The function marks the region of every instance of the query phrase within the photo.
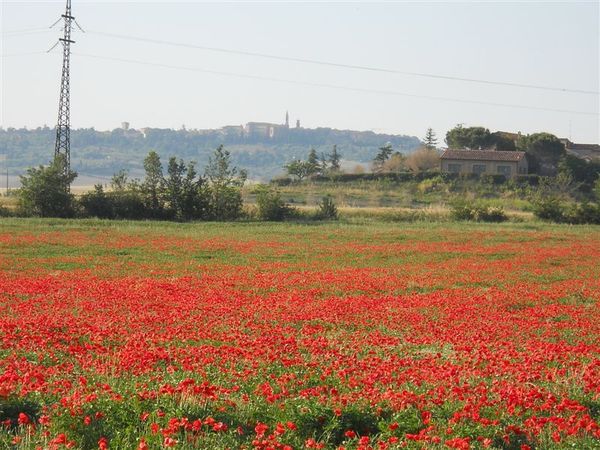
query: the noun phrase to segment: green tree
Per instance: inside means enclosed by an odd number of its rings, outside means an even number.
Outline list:
[[[271,189],[267,186],[259,186],[256,191],[257,195],[258,217],[263,220],[272,221],[282,221],[293,211],[283,200],[280,193]]]
[[[182,181],[181,200],[180,204],[181,212],[181,218],[185,220],[198,219],[202,219],[206,217],[209,210],[209,192],[204,179],[198,175],[193,162],[189,162],[187,166],[185,176]]]
[[[168,205],[169,217],[178,220],[185,220],[200,219],[205,217],[208,206],[207,192],[204,188],[204,179],[198,178],[193,161],[186,165],[182,159],[178,160],[174,157],[170,157],[167,171],[168,175],[165,181],[165,195]]]
[[[155,151],[151,151],[144,160],[143,164],[145,171],[145,177],[141,185],[141,192],[144,203],[148,211],[149,216],[153,218],[159,218],[163,217],[165,208],[164,201],[164,193],[165,183],[162,166],[159,155]]]
[[[244,170],[240,170],[236,167],[232,165],[231,156],[229,151],[225,150],[223,145],[219,145],[210,158],[205,169],[205,175],[211,186],[227,186],[242,187],[247,179],[247,174]]]
[[[141,186],[138,180],[129,180],[127,171],[121,170],[113,175],[110,184],[111,190],[107,195],[112,205],[113,213],[115,218],[137,220],[149,217],[148,211],[144,203],[141,191]]]
[[[589,191],[592,187],[594,183],[598,178],[600,173],[600,161],[588,161],[570,154],[565,154],[560,160],[558,164],[558,173],[566,173],[571,175],[575,181],[583,183],[585,190]]]
[[[319,160],[320,171],[322,174],[326,174],[329,170],[329,162],[327,157],[324,152],[321,152]]]
[[[383,171],[385,162],[389,159],[393,152],[392,145],[389,143],[379,148],[378,154],[375,157],[373,161],[373,167],[375,172],[379,173]]]
[[[243,204],[242,200],[241,189],[246,180],[246,172],[232,165],[230,153],[220,145],[210,158],[205,170],[206,179],[208,180],[209,213],[211,218],[217,220],[232,220],[241,217],[243,210]]]
[[[481,127],[464,127],[460,124],[447,132],[446,137],[446,142],[449,148],[463,149],[464,148],[472,149],[487,148],[494,144],[490,131],[488,129]]]
[[[315,175],[319,173],[320,171],[320,163],[317,154],[316,150],[312,147],[309,153],[307,161],[309,172],[309,176]]]
[[[331,154],[329,154],[329,164],[332,171],[336,172],[340,171],[340,165],[341,155],[338,151],[337,149],[337,145],[334,144],[332,150]]]
[[[563,143],[555,136],[549,133],[542,132],[521,137],[517,142],[518,149],[527,153],[527,156],[530,172],[537,173],[544,175],[554,175],[557,173],[559,161],[567,154]]]
[[[111,199],[105,192],[103,187],[100,183],[94,186],[94,190],[86,193],[81,196],[80,202],[84,210],[85,216],[101,218],[102,219],[110,219],[114,218],[114,211]]]
[[[22,214],[44,217],[60,217],[64,218],[73,217],[75,213],[75,204],[74,197],[70,190],[70,186],[77,176],[77,173],[71,170],[65,170],[66,165],[64,156],[58,155],[49,166],[43,166],[28,169],[26,175],[21,176],[21,187],[18,192],[19,200],[19,208]]]
[[[180,158],[179,162],[175,157],[170,157],[167,168],[167,176],[165,180],[165,196],[168,204],[169,216],[176,219],[181,219],[183,194],[183,180],[187,171],[185,163]]]
[[[313,167],[306,161],[298,160],[294,160],[284,166],[288,174],[295,177],[300,181],[301,181],[310,175],[312,172]]]
[[[436,148],[438,140],[437,139],[436,134],[432,128],[428,128],[424,139],[424,144],[427,148],[434,149]]]

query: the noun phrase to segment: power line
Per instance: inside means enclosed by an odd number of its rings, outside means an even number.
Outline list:
[[[473,104],[520,109],[543,111],[573,114],[599,116],[599,112],[591,112],[548,108],[524,105],[500,103],[444,97],[422,95],[403,92],[362,88],[335,85],[323,83],[318,83],[278,78],[247,74],[219,71],[194,67],[187,67],[144,61],[74,52],[75,55],[103,60],[136,64],[171,69],[198,72],[206,73],[210,74],[252,79],[264,81],[277,82],[316,87],[366,93],[389,95],[399,96],[449,102]]]
[[[0,58],[17,57],[23,56],[38,55],[45,54],[49,52],[43,51],[36,51],[34,52],[28,52],[9,54],[4,54],[0,55]]]
[[[42,27],[44,28],[34,28],[15,30],[2,31],[1,34],[3,36],[9,36],[25,34],[33,34],[38,33],[51,32],[50,28],[46,27]]]
[[[106,37],[172,46],[248,56],[303,63],[342,68],[369,71],[412,76],[455,81],[514,87],[571,93],[594,95],[600,94],[600,91],[565,88],[512,82],[508,82],[470,78],[418,72],[404,71],[394,69],[360,65],[348,64],[318,60],[245,51],[170,41],[97,31],[88,31],[88,33]]]

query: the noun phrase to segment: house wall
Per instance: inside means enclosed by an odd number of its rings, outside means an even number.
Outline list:
[[[527,161],[524,159],[518,162],[510,161],[509,162],[503,161],[491,161],[469,160],[463,160],[441,159],[441,172],[455,172],[454,167],[456,165],[460,165],[460,169],[458,173],[465,174],[475,173],[473,166],[476,165],[485,165],[485,174],[499,174],[498,166],[502,166],[504,167],[509,166],[511,169],[510,176],[513,177],[520,174],[527,174]]]

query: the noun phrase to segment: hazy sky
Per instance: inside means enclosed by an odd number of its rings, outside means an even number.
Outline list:
[[[129,120],[132,127],[212,128],[251,121],[283,122],[287,109],[293,124],[298,117],[303,126],[367,130],[423,136],[427,127],[433,127],[440,137],[457,123],[486,126],[492,130],[531,132],[548,131],[581,142],[599,143],[599,94],[572,93],[448,80],[311,64],[114,38],[97,34],[102,32],[256,53],[449,76],[590,91],[599,91],[599,2],[509,2],[281,3],[121,2],[73,0],[73,13],[87,33],[75,33],[72,62],[72,126],[112,129]],[[59,46],[50,54],[43,53],[55,43],[61,29],[46,30],[64,11],[64,2],[1,2],[2,58],[1,126],[11,127],[55,126],[62,55]],[[418,96],[438,97],[573,111],[569,113],[456,102]],[[119,61],[128,60],[206,70],[186,70]],[[277,79],[269,80],[213,73],[208,71]],[[118,58],[119,62],[88,56]],[[314,84],[357,89],[337,89]],[[313,86],[276,80],[307,83]]]

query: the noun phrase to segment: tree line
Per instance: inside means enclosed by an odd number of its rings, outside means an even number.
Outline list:
[[[76,172],[66,168],[64,158],[59,154],[50,165],[29,169],[21,179],[22,186],[18,193],[18,213],[27,216],[52,217],[93,217],[111,219],[148,219],[185,221],[190,220],[233,220],[242,216],[243,206],[241,189],[246,179],[246,172],[231,165],[231,154],[220,145],[214,152],[205,168],[203,176],[199,174],[194,163],[170,157],[165,175],[159,155],[152,150],[143,161],[145,176],[142,180],[128,178],[127,172],[121,171],[113,176],[108,191],[100,184],[95,186],[93,190],[76,199],[69,187],[77,176]]]

